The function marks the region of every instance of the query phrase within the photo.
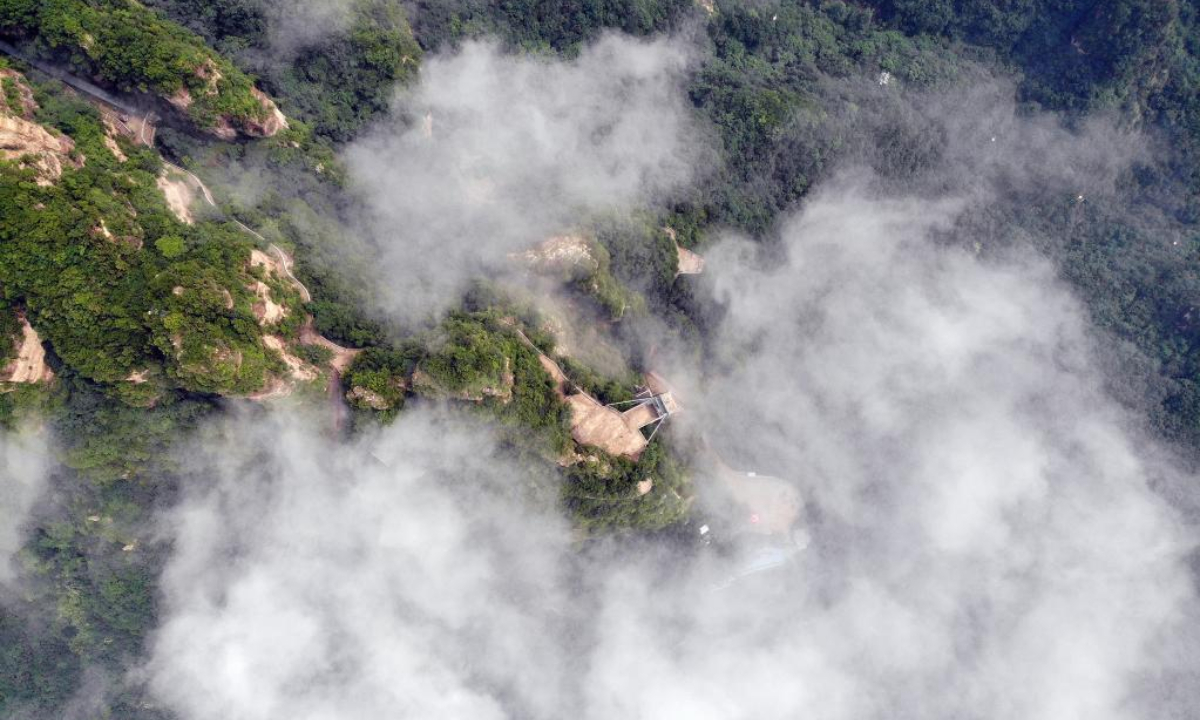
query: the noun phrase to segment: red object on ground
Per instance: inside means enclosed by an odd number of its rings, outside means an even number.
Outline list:
[[[758,514],[751,514],[750,519],[751,523],[756,524],[759,522],[759,518]]]

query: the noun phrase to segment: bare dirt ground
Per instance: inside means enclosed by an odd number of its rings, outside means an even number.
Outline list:
[[[538,352],[538,358],[539,362],[551,377],[555,384],[556,393],[562,398],[566,398],[566,391],[569,386],[569,381],[557,363],[546,355]]]
[[[39,336],[29,323],[22,316],[21,321],[22,336],[21,343],[17,353],[17,357],[0,371],[0,382],[17,383],[38,383],[47,382],[53,379],[54,375],[50,368],[45,364],[45,352]]]
[[[124,136],[136,144],[152,147],[156,130],[156,117],[152,114],[130,114],[112,107],[93,98],[89,98],[92,105],[98,109],[111,140],[117,135]]]
[[[315,368],[289,352],[285,343],[280,337],[271,335],[264,335],[262,339],[265,346],[279,353],[288,366],[292,379],[304,382],[315,380],[317,376]]]
[[[311,302],[311,295],[308,290],[292,273],[293,261],[290,255],[277,246],[273,244],[270,246],[271,254],[255,249],[251,251],[250,263],[252,267],[259,266],[263,267],[268,275],[287,279],[300,295],[304,302]]]
[[[505,323],[512,326],[524,344],[536,352],[540,363],[555,382],[557,394],[568,404],[571,416],[571,435],[579,444],[597,447],[612,455],[625,456],[636,460],[648,444],[639,427],[631,422],[630,418],[613,408],[605,406],[590,394],[578,390],[555,361],[541,352],[515,324],[512,319]],[[574,394],[566,395],[571,388],[577,390]]]
[[[190,208],[195,198],[190,184],[185,178],[177,177],[172,177],[172,172],[165,168],[163,174],[159,176],[156,182],[163,194],[172,213],[182,222],[189,225],[194,224],[195,220]]]
[[[346,370],[358,354],[363,352],[359,349],[347,348],[336,344],[316,332],[313,323],[311,316],[309,316],[301,329],[300,340],[301,344],[322,346],[334,353],[330,365],[334,371],[340,374]]]
[[[802,508],[802,503],[799,491],[782,479],[733,470],[719,461],[717,475],[741,509],[747,521],[743,527],[751,532],[770,535],[787,533],[799,518]]]
[[[641,428],[654,422],[658,419],[658,415],[650,405],[646,404],[641,404],[633,407],[623,412],[622,416],[626,424],[634,428]]]
[[[521,262],[537,273],[558,273],[567,271],[580,266],[588,266],[595,267],[596,263],[586,239],[578,236],[563,235],[549,238],[533,248],[521,253],[514,253],[511,257]]]
[[[255,316],[261,326],[276,324],[287,316],[287,309],[272,300],[270,287],[260,281],[256,281],[249,286],[254,293],[257,299],[254,303],[252,309]]]
[[[676,244],[678,260],[678,273],[681,275],[691,275],[700,274],[704,271],[705,262],[704,258],[693,252]]]
[[[102,112],[102,118],[105,130],[104,144],[119,162],[126,162],[128,158],[121,149],[115,138],[122,134],[113,121],[106,115]]]
[[[621,413],[612,408],[602,405],[593,397],[585,393],[576,393],[566,398],[572,417],[572,437],[581,444],[595,446],[613,455],[626,456],[636,460],[647,445],[647,441],[638,429],[630,427]]]
[[[249,400],[262,401],[289,397],[300,383],[316,380],[319,374],[318,370],[291,353],[283,339],[273,335],[263,335],[262,340],[264,346],[279,353],[283,361],[288,367],[288,375],[284,377],[271,377],[264,388],[255,393],[246,396]]]

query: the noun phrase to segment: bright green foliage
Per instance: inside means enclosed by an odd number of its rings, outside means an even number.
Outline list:
[[[103,144],[103,130],[93,110],[77,102],[43,93],[40,119],[63,130],[74,139],[76,158],[86,158],[82,168],[66,167],[59,181],[47,186],[34,183],[32,172],[0,162],[0,206],[7,210],[0,218],[0,289],[7,301],[23,303],[31,322],[66,364],[90,379],[107,383],[120,382],[132,374],[161,366],[164,377],[187,389],[218,393],[250,393],[262,387],[272,362],[262,347],[245,270],[249,249],[245,234],[235,227],[203,222],[185,226],[171,214],[154,182],[159,164],[153,152],[125,144],[124,152],[131,159],[121,164]]]
[[[425,48],[437,48],[471,36],[487,33],[498,35],[512,45],[528,50],[550,49],[572,54],[585,42],[593,39],[606,29],[618,30],[632,35],[646,35],[673,27],[696,8],[691,0],[501,0],[494,2],[479,0],[420,0],[415,18],[417,36]]]
[[[21,95],[17,81],[12,77],[7,76],[0,80],[0,84],[2,84],[5,103],[7,107],[14,110],[20,108]]]
[[[642,382],[641,378],[632,374],[627,374],[623,377],[617,378],[608,377],[569,357],[558,356],[556,360],[565,373],[577,387],[591,394],[604,405],[632,400],[634,396],[634,388]]]
[[[591,533],[631,530],[650,531],[663,529],[685,519],[689,503],[690,483],[684,469],[660,441],[656,440],[648,446],[637,461],[609,456],[593,448],[581,449],[593,460],[580,462],[567,468],[562,493],[563,503],[579,527]],[[645,480],[651,480],[654,486],[646,495],[640,495],[636,485]]]
[[[333,357],[333,351],[326,347],[321,345],[310,344],[308,345],[297,345],[293,350],[293,354],[309,364],[319,367],[325,366]]]
[[[540,439],[556,451],[567,445],[566,408],[555,394],[552,381],[538,360],[536,353],[517,336],[516,326],[495,310],[487,312],[454,312],[433,331],[394,350],[371,349],[360,354],[342,379],[352,405],[358,408],[383,411],[386,419],[403,403],[402,394],[406,391],[422,397],[463,401],[479,407],[506,426]]]
[[[433,342],[434,349],[420,361],[420,370],[430,378],[426,388],[430,392],[443,392],[471,397],[480,397],[489,392],[501,393],[506,386],[505,373],[510,372],[508,359],[512,344],[478,320],[463,315],[453,315],[442,323]]]
[[[180,236],[165,236],[155,241],[155,246],[162,255],[168,260],[176,258],[183,254],[186,249],[184,241]]]
[[[14,308],[0,305],[0,369],[14,358],[19,347],[21,332],[21,325],[17,314]]]
[[[363,125],[388,108],[396,85],[409,81],[417,72],[422,54],[398,0],[352,0],[344,4],[349,15],[345,27],[330,27],[309,45],[285,49],[295,54],[285,64],[276,60],[284,49],[267,47],[272,36],[262,3],[244,0],[152,0],[146,3],[206,38],[214,47],[260,76],[265,87],[280,98],[286,113],[311,124],[319,135],[339,141],[349,140]]]
[[[226,120],[243,129],[247,123],[263,120],[270,112],[252,92],[254,84],[247,75],[206,47],[199,37],[135,2],[123,0],[0,0],[0,35],[33,39],[56,59],[69,61],[74,67],[126,91],[154,94],[166,98],[185,90],[193,101],[186,111],[188,116],[202,128],[211,128]]]
[[[408,82],[417,75],[422,53],[398,4],[378,0],[357,3],[354,19],[348,30],[323,39],[318,46],[304,49],[288,69],[270,78],[273,87],[289,100],[289,109],[295,106],[299,116],[313,124],[320,133],[338,141],[348,140],[364,125],[390,106],[396,85]]]
[[[416,363],[423,353],[419,347],[411,345],[400,349],[370,348],[358,355],[343,377],[343,386],[348,389],[347,397],[352,406],[360,410],[372,410],[382,413],[381,419],[389,420],[403,407],[404,399],[409,380]]]

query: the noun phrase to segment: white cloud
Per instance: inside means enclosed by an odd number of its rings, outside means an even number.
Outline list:
[[[442,309],[454,301],[470,279],[504,271],[507,255],[576,224],[582,212],[641,207],[686,182],[693,173],[697,131],[687,110],[680,80],[689,56],[681,42],[661,39],[648,42],[610,35],[584,50],[578,59],[566,62],[535,56],[505,55],[494,44],[470,42],[455,54],[426,58],[419,85],[401,103],[416,121],[410,125],[397,122],[356,143],[346,154],[352,178],[370,205],[372,233],[380,247],[379,270],[388,289],[387,310],[408,319]]]
[[[1104,392],[1085,315],[1045,261],[1030,256],[983,260],[970,251],[962,220],[1001,183],[1068,184],[1092,167],[1089,189],[1109,186],[1121,160],[1097,161],[1095,148],[1038,119],[1026,125],[996,105],[983,113],[1003,121],[1010,147],[1036,151],[974,160],[964,142],[979,127],[949,133],[945,159],[955,183],[931,173],[911,195],[852,174],[824,186],[781,229],[781,254],[765,267],[748,244],[730,239],[708,254],[707,273],[729,310],[713,343],[723,352],[684,389],[689,421],[729,460],[745,459],[795,485],[807,501],[812,547],[787,566],[714,590],[739,561],[666,543],[616,543],[580,553],[554,504],[554,480],[498,451],[487,433],[426,411],[407,411],[394,427],[347,446],[316,437],[300,418],[239,419],[202,443],[198,461],[212,481],[189,495],[174,518],[175,552],[163,580],[164,616],[146,672],[157,696],[186,720],[277,718],[825,718],[1137,719],[1186,717],[1200,701],[1199,606],[1188,561],[1197,533],[1150,485],[1195,486]],[[415,130],[382,134],[357,146],[349,158],[360,183],[372,180],[395,313],[409,318],[442,306],[468,276],[493,269],[501,256],[588,209],[632,203],[687,177],[686,133],[671,77],[685,59],[672,45],[609,39],[571,66],[501,56],[484,44],[432,62],[410,106],[435,114],[432,139]],[[746,513],[724,507],[700,486],[727,539]],[[735,552],[755,545],[747,536],[732,539]]]
[[[16,574],[15,555],[22,545],[24,524],[33,505],[42,491],[48,469],[48,458],[43,436],[32,432],[6,433],[0,439],[0,583],[6,583],[12,580]]]

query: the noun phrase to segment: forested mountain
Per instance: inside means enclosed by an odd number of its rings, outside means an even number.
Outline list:
[[[938,242],[986,262],[1041,257],[1084,310],[1107,392],[1170,453],[1196,460],[1200,441],[1200,7],[1191,0],[715,0],[358,0],[280,3],[247,0],[0,0],[0,400],[0,420],[11,433],[41,427],[50,439],[48,485],[12,554],[20,583],[0,586],[0,717],[184,718],[156,698],[140,669],[163,615],[162,575],[175,545],[159,519],[204,476],[178,452],[178,438],[208,431],[216,418],[268,416],[278,406],[308,413],[325,434],[351,445],[423,407],[487,427],[500,456],[529,468],[528,492],[549,496],[580,546],[688,539],[715,522],[696,498],[696,464],[721,441],[664,424],[634,427],[633,451],[580,420],[591,407],[625,409],[644,395],[669,395],[656,371],[670,358],[706,368],[744,367],[763,339],[731,350],[721,329],[739,291],[706,287],[698,254],[730,259],[728,237],[745,238],[756,267],[784,265],[788,220],[848,173],[869,174],[871,192],[932,199],[973,187],[981,152],[997,178],[936,232]],[[670,38],[668,84],[678,93],[686,148],[659,156],[641,127],[625,136],[616,118],[602,121],[560,156],[615,136],[653,159],[622,175],[624,158],[583,156],[578,172],[599,166],[617,179],[570,194],[570,172],[550,178],[544,198],[569,206],[571,221],[517,245],[499,239],[529,208],[509,209],[497,157],[530,164],[514,183],[541,192],[538,150],[478,109],[498,107],[517,119],[529,104],[508,59],[565,98],[576,80],[555,75],[613,37],[629,35],[646,48]],[[486,144],[430,158],[436,173],[463,178],[455,199],[488,207],[476,265],[437,312],[401,313],[386,244],[404,233],[365,167],[412,159],[474,122],[517,148],[510,157]],[[1089,146],[1087,167],[1025,173],[1018,165],[1040,148],[1007,145],[1006,124],[1028,120],[1044,136],[1113,139],[1117,147]],[[449,101],[421,82],[458,82],[450,61],[465,52],[514,73],[511,99],[469,79],[453,90],[484,103]],[[633,59],[612,98],[621,103],[658,81],[650,59]],[[540,143],[564,141],[558,122],[585,101],[570,97],[537,116]],[[653,192],[621,194],[681,159],[691,168]],[[120,106],[60,80],[67,76],[112,94]],[[423,202],[420,181],[391,189],[412,196]],[[604,102],[579,113],[603,117]]]

